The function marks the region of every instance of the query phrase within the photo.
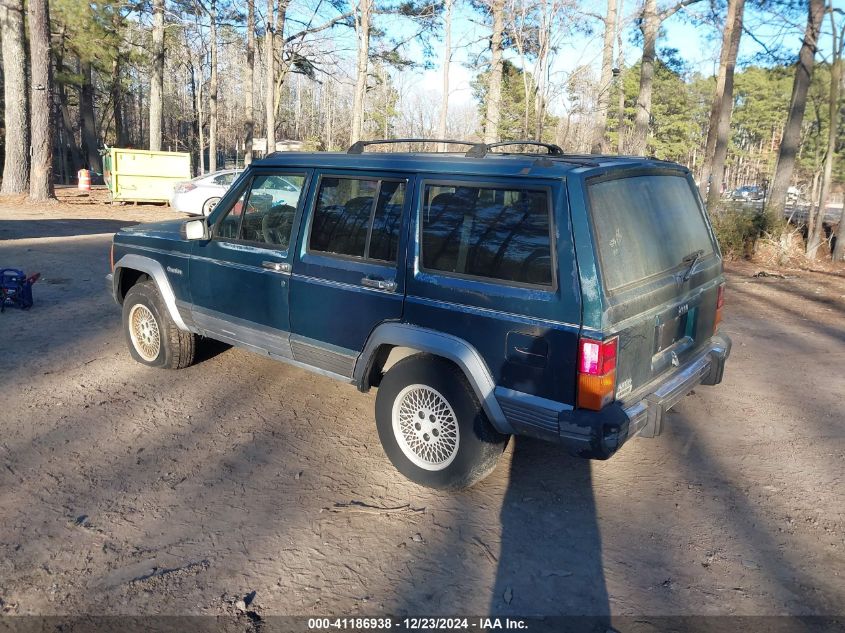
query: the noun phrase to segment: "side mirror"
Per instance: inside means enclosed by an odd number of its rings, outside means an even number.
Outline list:
[[[182,225],[181,231],[183,239],[191,241],[207,240],[210,239],[209,228],[205,219],[198,219],[194,220],[189,220]]]

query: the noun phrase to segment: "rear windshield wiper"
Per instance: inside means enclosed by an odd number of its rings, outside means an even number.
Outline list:
[[[688,268],[683,278],[683,282],[688,281],[690,277],[695,266],[704,254],[704,250],[700,249],[693,252],[683,258],[681,262],[683,264],[689,264]]]

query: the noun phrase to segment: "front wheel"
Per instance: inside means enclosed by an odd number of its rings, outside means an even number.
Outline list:
[[[196,339],[195,334],[180,330],[173,321],[154,282],[144,281],[131,287],[127,293],[123,305],[123,321],[126,338],[132,357],[137,361],[148,366],[172,369],[185,368],[193,363],[195,353]]]
[[[426,355],[415,355],[402,360],[392,367],[381,381],[376,398],[376,419],[379,436],[385,451],[394,466],[410,480],[427,487],[445,489],[468,488],[492,473],[507,443],[508,436],[500,434],[493,428],[465,377],[458,367],[442,358]]]
[[[202,212],[205,217],[209,216],[219,202],[221,198],[211,198],[205,201],[202,208]]]

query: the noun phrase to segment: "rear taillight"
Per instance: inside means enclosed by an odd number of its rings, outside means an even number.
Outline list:
[[[614,400],[616,380],[616,369],[618,345],[618,336],[601,342],[583,337],[579,342],[577,407],[586,409],[599,410]]]
[[[190,182],[187,182],[178,184],[175,188],[175,193],[185,193],[190,191],[196,189],[196,185]]]
[[[724,304],[724,297],[725,285],[723,282],[718,288],[717,296],[717,300],[714,323],[714,333],[717,331],[722,319],[722,311]]]

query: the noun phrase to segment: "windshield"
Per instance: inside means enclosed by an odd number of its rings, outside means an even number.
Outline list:
[[[689,266],[691,259],[700,253],[700,259],[713,253],[714,247],[705,219],[687,179],[681,175],[643,175],[595,182],[588,185],[590,204],[606,290],[609,292],[684,265]]]

